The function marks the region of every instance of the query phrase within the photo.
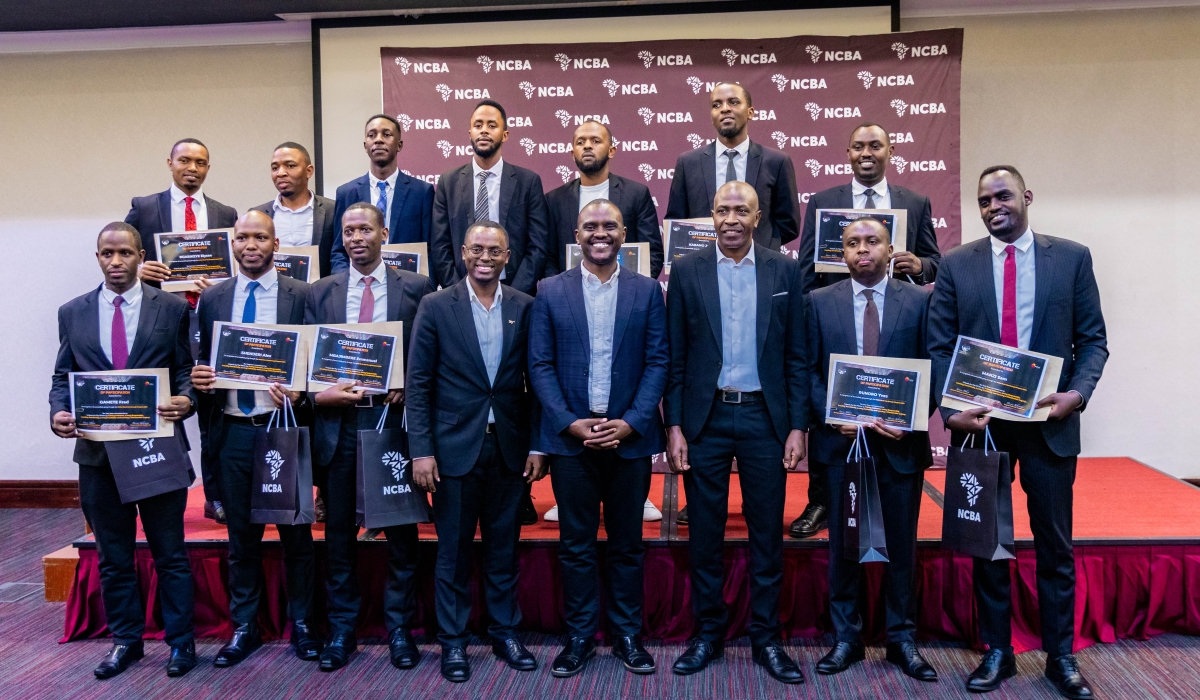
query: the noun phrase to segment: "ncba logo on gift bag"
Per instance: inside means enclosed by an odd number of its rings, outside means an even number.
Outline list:
[[[850,516],[848,517],[847,524],[850,527],[856,527],[856,516],[857,490],[855,482],[851,481],[848,486],[848,491],[850,498]]]
[[[270,468],[270,477],[272,481],[277,480],[281,470],[281,468],[285,461],[279,451],[275,450],[270,450],[265,454],[265,459]],[[262,492],[267,493],[282,493],[282,486],[277,483],[262,483]]]
[[[381,459],[384,465],[390,468],[393,479],[398,483],[394,485],[384,485],[382,488],[383,495],[396,495],[404,493],[411,493],[411,487],[406,484],[399,483],[404,477],[409,460],[405,459],[402,454],[396,451],[390,451],[383,454]]]
[[[132,466],[136,468],[150,464],[164,461],[165,457],[161,452],[151,453],[154,448],[155,438],[150,438],[146,439],[139,439],[138,444],[145,452],[150,453],[143,457],[132,459]]]
[[[968,505],[974,507],[983,487],[982,486],[975,475],[971,473],[964,472],[960,477],[960,484],[967,494]],[[957,517],[963,519],[975,522],[981,522],[981,518],[979,513],[967,509],[959,508],[957,511]]]

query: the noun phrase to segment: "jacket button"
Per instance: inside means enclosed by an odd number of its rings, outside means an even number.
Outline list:
[[[585,377],[586,376],[588,375],[588,371],[586,368],[583,373]]]

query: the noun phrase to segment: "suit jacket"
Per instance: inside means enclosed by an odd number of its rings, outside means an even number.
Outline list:
[[[403,349],[407,366],[412,326],[419,303],[424,296],[435,290],[429,277],[406,271],[387,268],[387,321],[403,321]],[[309,287],[305,302],[304,321],[306,325],[347,323],[346,310],[349,271],[345,270],[319,280]],[[313,434],[313,457],[317,466],[326,466],[332,459],[337,447],[343,408],[314,406],[315,422]],[[387,427],[400,427],[402,410],[390,410]]]
[[[845,437],[833,426],[825,423],[825,411],[830,354],[857,355],[857,341],[852,283],[849,278],[815,291],[809,297],[807,322],[810,366],[812,419],[814,426],[809,436],[810,459],[825,465],[843,463],[853,441]],[[923,287],[892,279],[888,281],[884,297],[883,314],[879,339],[879,355],[885,357],[927,359],[926,324],[930,291]],[[928,431],[906,433],[900,440],[891,440],[866,431],[872,450],[884,450],[893,469],[905,475],[932,465]],[[917,408],[932,413],[932,405]]]
[[[534,390],[542,406],[541,428],[535,440],[536,449],[550,454],[577,455],[585,449],[582,442],[567,431],[573,421],[590,417],[589,371],[591,359],[591,336],[582,286],[582,269],[578,267],[543,281],[533,308],[530,337],[529,364]],[[612,348],[611,383],[607,417],[627,421],[635,433],[615,450],[620,457],[630,459],[651,456],[664,450],[665,438],[658,406],[666,387],[669,364],[666,311],[659,282],[624,269],[619,272]]]
[[[930,200],[924,196],[902,187],[889,184],[888,188],[891,199],[892,209],[903,209],[907,211],[907,228],[905,249],[920,258],[922,266],[922,274],[913,280],[917,284],[927,284],[934,281],[941,259],[941,255],[932,221]],[[825,208],[844,209],[853,207],[852,185],[848,183],[816,193],[810,197],[804,219],[799,251],[799,260],[804,268],[805,292],[850,278],[847,273],[816,273],[813,260],[816,241],[815,230],[815,210]]]
[[[791,158],[782,152],[751,141],[747,156],[746,180],[755,190],[758,196],[762,219],[754,234],[755,242],[774,251],[798,237],[799,231],[796,178]],[[677,158],[665,219],[710,218],[716,190],[715,162],[717,141],[704,148],[685,153]]]
[[[717,252],[714,245],[682,257],[673,264],[667,295],[670,353],[670,372],[664,400],[664,416],[667,426],[680,425],[687,441],[694,440],[706,423],[716,395],[723,358],[720,300],[716,268]],[[808,368],[804,301],[798,263],[790,257],[755,244],[757,301],[756,314],[757,360],[759,379],[776,434],[782,443],[791,429],[808,429],[810,380],[807,375]]]
[[[547,208],[540,177],[532,171],[504,161],[499,194],[499,222],[509,234],[510,259],[505,269],[505,283],[522,292],[531,295],[535,293],[537,281],[542,278],[547,256],[548,224]],[[434,196],[431,253],[431,270],[436,270],[436,278],[441,287],[449,287],[467,275],[460,253],[467,228],[473,223],[477,184],[474,178],[472,163],[448,171],[441,176]]]
[[[172,231],[171,202],[170,189],[156,194],[140,197],[134,197],[131,202],[131,208],[124,221],[138,230],[141,235],[147,261],[158,261],[158,253],[153,234]],[[204,195],[210,229],[232,228],[236,222],[238,215],[235,209]]]
[[[388,212],[388,243],[429,243],[431,239],[431,221],[434,193],[433,185],[398,171],[391,207]],[[369,173],[338,187],[335,195],[336,201],[333,228],[339,235],[334,235],[331,242],[331,270],[336,273],[348,269],[349,263],[340,234],[342,216],[351,204],[362,202],[373,204],[378,200],[378,190],[372,191]],[[329,274],[323,271],[322,276]]]
[[[663,246],[660,225],[649,189],[641,183],[609,173],[609,198],[620,210],[627,230],[626,243],[648,242],[650,246],[651,262],[651,277],[657,279],[663,265]],[[546,194],[546,200],[549,213],[549,251],[547,257],[545,277],[550,277],[566,270],[566,246],[576,242],[575,233],[578,221],[581,181],[576,179]]]
[[[327,198],[314,194],[313,211],[313,232],[310,245],[315,245],[319,247],[319,262],[320,276],[325,277],[331,275],[331,250],[335,237],[340,240],[341,236],[340,228],[337,224],[338,219],[335,215],[335,202]],[[254,207],[253,209],[264,213],[273,218],[275,199]]]
[[[1077,391],[1084,399],[1083,407],[1063,420],[1038,423],[1048,445],[1054,453],[1062,457],[1078,455],[1080,451],[1080,412],[1085,408],[1101,375],[1108,356],[1105,326],[1089,248],[1069,240],[1035,233],[1033,249],[1035,257],[1035,301],[1030,350],[1063,358],[1063,365],[1057,391]],[[959,334],[996,343],[1000,341],[1000,330],[995,293],[990,236],[958,247],[947,254],[940,268],[929,311],[929,349],[934,371],[934,389],[940,396]],[[956,412],[942,407],[944,419]]]
[[[409,357],[405,394],[410,451],[413,458],[435,456],[441,474],[460,477],[470,472],[478,459],[486,432],[489,410],[494,413],[497,436],[505,465],[514,472],[523,472],[530,447],[530,432],[537,408],[529,387],[526,358],[532,297],[504,286],[501,312],[504,324],[501,361],[494,381],[490,383],[476,331],[466,279],[423,299],[414,324],[414,344]]]
[[[134,343],[128,356],[127,369],[164,368],[169,370],[171,396],[185,396],[196,402],[190,376],[193,364],[189,335],[188,304],[173,295],[143,284],[143,299]],[[60,307],[58,313],[60,347],[57,355],[50,394],[51,417],[58,412],[71,410],[69,373],[114,370],[100,343],[98,288],[72,300]],[[72,460],[81,465],[104,466],[108,464],[107,454],[103,443],[77,438]],[[185,450],[191,449],[179,420],[176,425],[176,432]]]

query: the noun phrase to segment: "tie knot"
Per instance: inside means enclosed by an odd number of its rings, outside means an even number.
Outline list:
[[[249,282],[247,286],[247,292],[252,295],[256,289],[261,287],[261,284],[257,280]]]
[[[874,188],[868,188],[864,190],[863,194],[868,197],[872,197],[876,196],[877,193],[872,189]]]
[[[114,307],[119,308],[125,301],[123,297],[118,295],[113,301]]]
[[[366,276],[362,278],[362,282],[368,289],[374,284],[375,280],[372,276]]]
[[[728,158],[732,159],[737,157],[738,153],[737,149],[726,149],[725,154]]]
[[[490,171],[484,171],[479,173],[477,177],[481,183],[485,182],[491,174]]]
[[[187,205],[190,205],[195,201],[193,197],[189,196],[185,196],[184,200]]]
[[[381,180],[377,183],[376,187],[382,191],[387,189],[388,184],[386,180]]]
[[[873,299],[873,295],[875,294],[874,290],[870,289],[863,289],[862,293],[869,304]]]
[[[1015,257],[1015,255],[1017,250],[1015,246],[1016,245],[1008,244],[1005,249],[1006,254],[1010,257]]]

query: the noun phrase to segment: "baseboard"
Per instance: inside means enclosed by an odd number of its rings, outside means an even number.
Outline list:
[[[77,480],[0,480],[0,508],[78,508],[80,504]]]

